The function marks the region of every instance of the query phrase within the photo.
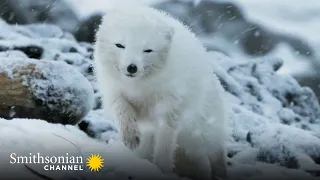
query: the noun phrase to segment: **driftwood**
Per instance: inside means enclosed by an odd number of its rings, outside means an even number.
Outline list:
[[[7,119],[18,118],[28,118],[45,120],[51,123],[72,124],[76,124],[91,110],[90,104],[93,94],[90,90],[90,88],[86,89],[78,89],[77,83],[76,81],[74,87],[59,85],[59,87],[54,87],[58,85],[50,82],[52,81],[46,72],[42,72],[42,68],[37,67],[37,63],[41,63],[42,66],[53,67],[51,69],[62,68],[53,61],[29,61],[22,63],[16,62],[17,66],[6,66],[5,68],[1,67],[3,62],[13,61],[10,59],[0,59],[0,117]],[[3,73],[1,69],[13,67],[9,70],[11,72],[11,76],[6,69]],[[42,95],[37,94],[37,88],[41,88]],[[42,83],[38,86],[34,83],[39,79]],[[69,98],[64,98],[64,91],[69,94]],[[67,76],[70,74],[63,74],[63,70],[61,76]],[[84,78],[83,76],[83,81],[88,81]],[[71,73],[75,73],[72,70]],[[60,92],[54,92],[58,90]]]

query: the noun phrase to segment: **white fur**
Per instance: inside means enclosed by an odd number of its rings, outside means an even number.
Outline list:
[[[226,164],[224,146],[226,131],[225,123],[226,117],[224,91],[218,79],[214,74],[205,49],[201,43],[189,29],[178,21],[166,14],[147,7],[137,6],[129,7],[115,7],[108,9],[97,34],[94,57],[96,73],[103,98],[104,105],[113,115],[120,128],[120,133],[125,144],[136,152],[140,157],[148,159],[159,167],[163,172],[168,173],[177,172],[180,176],[184,176],[194,179],[210,179],[216,176],[226,177]],[[126,77],[126,67],[132,63],[138,65],[138,71],[135,77]],[[115,46],[116,42],[122,44],[126,48],[119,48]],[[147,53],[142,51],[150,48],[155,52]]]

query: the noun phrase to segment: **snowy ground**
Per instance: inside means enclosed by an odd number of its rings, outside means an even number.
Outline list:
[[[28,156],[30,152],[34,154],[40,153],[44,156],[56,155],[55,156],[63,155],[67,152],[71,156],[82,156],[86,158],[92,153],[98,153],[103,157],[105,162],[102,173],[90,172],[88,170],[75,172],[73,171],[43,171],[43,164],[25,164],[31,169],[47,177],[54,179],[73,179],[77,178],[86,179],[116,179],[114,180],[133,179],[174,179],[161,174],[159,169],[158,169],[146,160],[141,160],[132,154],[129,149],[125,148],[123,144],[118,142],[110,142],[109,144],[101,143],[90,138],[84,133],[75,127],[71,126],[53,125],[41,120],[21,119],[14,119],[10,121],[0,119],[1,128],[0,132],[1,166],[0,170],[1,174],[1,179],[11,178],[36,179],[43,179],[36,175],[26,168],[24,164],[9,164],[11,153],[15,153],[20,156]]]
[[[176,177],[165,176],[152,164],[136,157],[118,141],[117,129],[110,118],[103,116],[99,95],[92,67],[92,45],[83,43],[77,43],[71,35],[63,32],[58,27],[41,25],[15,26],[10,26],[1,21],[0,44],[0,57],[11,58],[18,56],[26,58],[36,55],[31,52],[22,52],[14,47],[37,45],[44,51],[35,58],[39,61],[45,59],[55,61],[59,61],[71,66],[89,80],[95,93],[95,104],[91,111],[78,126],[51,124],[42,120],[32,119],[14,119],[10,120],[0,119],[0,156],[1,168],[0,178],[10,177],[14,175],[32,179],[38,177],[31,172],[30,168],[43,175],[56,179],[69,178],[98,179],[102,178],[109,179],[175,179]],[[263,59],[238,65],[230,58],[215,52],[211,52],[213,67],[228,92],[228,96],[232,110],[229,116],[230,135],[227,144],[229,171],[230,179],[245,180],[250,179],[316,179],[320,174],[320,107],[313,92],[308,88],[302,87],[291,77],[277,72],[281,67],[284,60],[273,58],[267,61]],[[81,154],[85,157],[92,153],[100,153],[105,160],[105,166],[101,173],[92,173],[85,171],[80,173],[54,172],[45,171],[39,166],[28,164],[29,169],[20,164],[9,164],[9,155],[14,152],[21,154],[27,154],[31,152],[39,152],[44,154],[57,155],[67,152],[71,154]]]

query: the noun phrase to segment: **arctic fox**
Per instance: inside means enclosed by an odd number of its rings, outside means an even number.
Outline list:
[[[109,110],[119,126],[120,134],[125,145],[135,151],[140,157],[148,159],[160,168],[165,173],[176,173],[180,176],[196,179],[212,179],[216,177],[227,177],[226,162],[224,143],[226,136],[226,113],[224,95],[224,90],[213,70],[212,66],[207,57],[207,52],[201,43],[189,29],[177,20],[165,13],[146,6],[117,7],[108,9],[97,32],[94,55],[96,75],[99,83],[105,109]]]

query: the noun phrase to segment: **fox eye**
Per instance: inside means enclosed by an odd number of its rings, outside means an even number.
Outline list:
[[[119,48],[125,49],[123,48],[125,48],[122,44],[116,43],[118,44],[114,44]]]
[[[154,51],[152,49],[148,49],[143,51],[146,53],[150,53]]]

